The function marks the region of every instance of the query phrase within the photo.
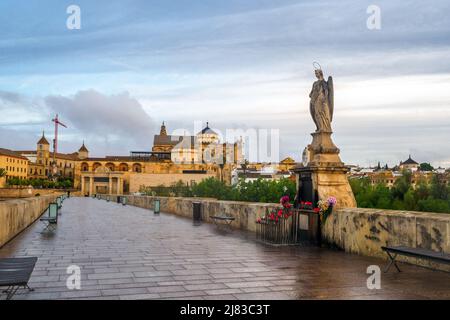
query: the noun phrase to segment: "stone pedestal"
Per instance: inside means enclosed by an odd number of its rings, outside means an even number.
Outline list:
[[[317,132],[312,133],[313,139],[312,144],[308,146],[310,157],[309,161],[306,166],[300,165],[293,169],[297,176],[297,201],[309,201],[315,204],[320,200],[326,200],[329,196],[333,196],[337,198],[337,208],[343,207],[348,208],[356,207],[356,201],[347,178],[348,167],[346,167],[339,157],[339,150],[334,144],[331,138],[332,132]]]

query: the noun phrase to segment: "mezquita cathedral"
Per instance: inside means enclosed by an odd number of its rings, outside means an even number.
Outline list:
[[[194,136],[175,136],[167,134],[167,129],[163,122],[159,134],[154,135],[154,142],[151,151],[131,151],[129,156],[107,156],[99,158],[89,156],[89,151],[84,142],[77,152],[66,154],[60,153],[54,154],[50,150],[50,144],[44,134],[37,143],[37,150],[15,152],[29,159],[28,172],[28,178],[46,178],[51,174],[74,179],[74,187],[82,190],[85,195],[102,194],[120,194],[130,192],[138,192],[141,186],[153,187],[163,185],[168,186],[181,180],[185,183],[191,185],[209,177],[217,178],[227,183],[231,182],[231,173],[243,160],[243,145],[242,140],[232,143],[224,143],[220,141],[218,134],[207,125],[204,129]],[[52,166],[54,161],[57,166]]]

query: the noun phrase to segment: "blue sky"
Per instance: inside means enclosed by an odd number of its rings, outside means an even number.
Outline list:
[[[314,78],[312,61],[320,61],[326,76],[333,75],[335,87],[334,139],[346,164],[374,165],[379,161],[393,165],[406,158],[411,153],[416,160],[450,167],[450,33],[450,2],[437,0],[431,4],[423,1],[258,1],[254,0],[202,1],[82,1],[40,0],[16,1],[2,0],[0,7],[0,146],[13,149],[33,149],[42,129],[52,135],[51,115],[57,112],[70,127],[61,134],[61,151],[72,152],[85,140],[93,155],[126,154],[131,150],[146,150],[152,147],[152,136],[158,129],[161,121],[166,120],[169,131],[180,128],[192,129],[194,121],[202,120],[223,131],[228,128],[274,128],[280,130],[280,157],[292,156],[298,159],[302,149],[312,140],[309,134],[314,128],[309,113],[308,95]],[[80,5],[82,30],[66,29],[66,8],[72,4]],[[372,3],[381,8],[381,30],[368,30],[366,9]]]

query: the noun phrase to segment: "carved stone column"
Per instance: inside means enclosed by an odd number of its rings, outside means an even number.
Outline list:
[[[108,194],[112,194],[112,177],[110,176],[108,176],[108,184],[109,182],[108,190]]]
[[[83,197],[85,193],[85,177],[83,176],[81,176],[81,193]]]
[[[94,183],[93,178],[94,180],[93,176],[90,176],[89,179],[89,196],[92,196],[93,194],[94,185],[93,181]]]

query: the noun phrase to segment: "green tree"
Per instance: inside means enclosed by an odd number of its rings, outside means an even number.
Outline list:
[[[5,177],[7,174],[7,172],[5,168],[0,168],[0,178]]]
[[[419,167],[421,171],[433,171],[434,169],[433,165],[432,167],[430,163],[421,163]]]
[[[405,193],[404,198],[404,206],[406,210],[408,210],[413,211],[418,210],[417,203],[417,198],[415,197],[415,193],[413,189],[411,188]]]
[[[431,196],[436,199],[440,199],[445,200],[449,199],[449,195],[447,185],[443,176],[439,174],[434,174],[431,180]]]
[[[431,212],[446,213],[450,213],[450,202],[445,200],[439,199],[430,198],[425,200],[420,200],[418,203],[418,210],[422,211]]]
[[[411,183],[411,172],[404,172],[402,177],[398,178],[393,188],[389,190],[386,186],[382,185],[372,186],[369,178],[355,179],[350,179],[349,181],[359,207],[391,209],[398,210],[408,210],[434,212],[443,212],[450,213],[450,186],[447,186],[445,176],[436,174],[432,178],[429,184],[426,179],[419,179],[414,189]]]
[[[225,184],[224,182],[211,177],[203,180],[197,184],[192,187],[192,195],[199,197],[208,197],[215,198],[221,200],[228,200],[230,192],[230,187]]]
[[[415,192],[415,196],[417,199],[418,200],[422,200],[427,199],[430,195],[430,188],[424,179],[420,179],[417,184],[416,187]]]
[[[404,170],[401,177],[397,178],[397,179],[394,184],[394,186],[392,190],[394,198],[399,198],[397,199],[403,200],[405,195],[411,187],[412,186],[411,181],[412,175],[410,171]]]

